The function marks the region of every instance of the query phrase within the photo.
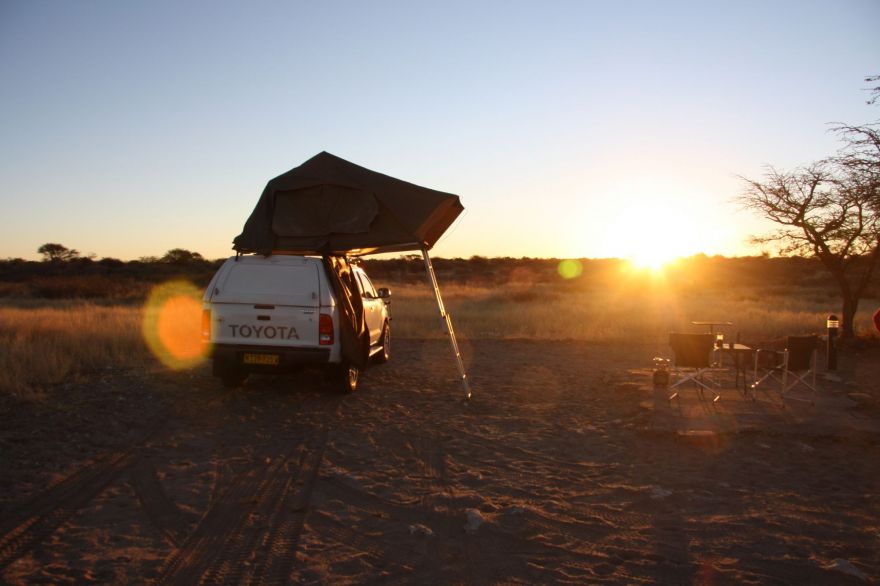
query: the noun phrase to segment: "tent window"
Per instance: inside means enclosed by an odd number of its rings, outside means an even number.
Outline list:
[[[275,235],[283,237],[312,237],[330,234],[354,234],[367,233],[378,212],[378,205],[372,193],[363,190],[328,184],[322,184],[305,188],[278,192],[275,196],[275,208],[272,218],[272,228]]]

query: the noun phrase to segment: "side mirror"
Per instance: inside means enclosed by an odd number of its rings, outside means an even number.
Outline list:
[[[379,288],[377,292],[380,299],[386,300],[386,304],[390,302],[391,293],[389,289],[382,287],[384,288]]]

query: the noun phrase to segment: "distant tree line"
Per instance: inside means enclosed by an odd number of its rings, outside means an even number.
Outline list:
[[[176,253],[159,257],[146,257],[130,261],[109,258],[69,257],[65,260],[27,261],[20,259],[0,260],[0,298],[91,299],[118,302],[137,302],[143,300],[154,284],[181,277],[203,288],[225,259],[206,260],[196,253],[186,254]],[[829,312],[836,306],[837,286],[818,259],[801,257],[741,257],[731,258],[696,255],[665,268],[665,285],[684,296],[699,295],[708,290],[735,290],[745,297],[760,299],[765,296],[791,296],[802,294],[829,300]],[[522,292],[531,288],[563,294],[570,290],[594,290],[598,293],[614,288],[626,291],[628,282],[650,281],[645,274],[634,273],[625,261],[616,259],[580,259],[581,272],[576,278],[565,279],[558,273],[561,259],[535,258],[490,258],[474,256],[469,258],[434,258],[434,267],[441,285],[456,285]],[[378,286],[425,285],[427,281],[421,257],[416,254],[387,259],[366,258],[361,261]],[[876,278],[866,297],[880,298]]]
[[[76,249],[70,249],[60,243],[47,243],[40,246],[37,251],[42,257],[42,262],[68,262],[80,260],[94,261],[94,254],[83,258]],[[180,265],[206,262],[200,253],[181,248],[169,249],[162,257],[142,257],[139,261],[143,263],[159,262]],[[122,263],[117,259],[105,258],[97,261],[111,264]]]
[[[144,299],[154,284],[176,278],[183,278],[205,286],[222,261],[207,261],[199,253],[180,248],[171,249],[160,257],[146,257],[136,260],[128,261],[107,257],[96,260],[94,255],[83,256],[76,250],[57,243],[46,243],[36,250],[42,257],[42,261],[28,261],[18,258],[10,258],[0,262],[0,298],[89,299],[127,302],[135,302]]]

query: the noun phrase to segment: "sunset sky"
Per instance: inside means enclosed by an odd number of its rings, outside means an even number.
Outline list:
[[[0,1],[0,257],[36,258],[39,244],[56,241],[85,253],[129,259],[183,247],[213,258],[225,256],[267,181],[323,150],[411,182],[460,195],[467,211],[434,250],[438,256],[626,257],[651,246],[679,254],[748,254],[747,236],[766,227],[731,202],[743,186],[737,175],[758,176],[766,163],[788,168],[830,155],[837,147],[827,122],[866,123],[880,118],[880,106],[866,106],[865,75],[880,74],[880,1],[809,2],[204,2]]]

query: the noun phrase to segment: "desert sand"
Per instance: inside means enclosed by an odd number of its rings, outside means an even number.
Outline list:
[[[476,396],[466,405],[445,341],[396,340],[391,363],[368,370],[357,393],[343,397],[324,389],[320,375],[306,372],[292,377],[253,377],[242,390],[225,391],[204,366],[192,372],[105,371],[49,391],[41,403],[2,399],[0,506],[0,572],[5,583],[535,583],[864,584],[880,578],[880,409],[880,347],[848,352],[835,376],[823,380],[814,404],[794,400],[783,408],[777,394],[761,393],[754,402],[733,387],[732,370],[719,374],[721,400],[714,404],[688,386],[672,404],[651,382],[651,359],[657,348],[575,342],[464,341],[462,347]]]

